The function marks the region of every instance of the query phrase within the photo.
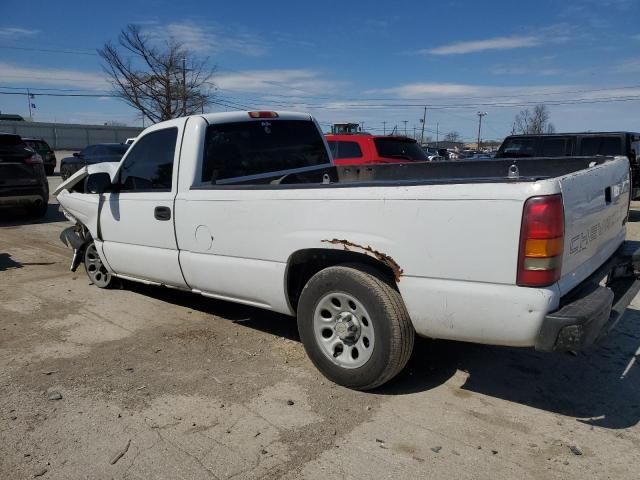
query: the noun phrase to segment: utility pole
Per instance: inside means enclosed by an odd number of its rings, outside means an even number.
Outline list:
[[[407,135],[407,125],[408,121],[406,120],[401,121],[404,123],[404,133],[406,137]]]
[[[182,79],[183,81],[182,85],[183,95],[183,99],[182,116],[186,116],[186,105],[187,101],[186,96],[187,98],[186,89],[186,59],[183,55],[182,64]]]
[[[477,114],[479,118],[478,130],[477,145],[477,150],[480,151],[480,146],[481,146],[480,142],[481,138],[481,130],[482,118],[487,115],[487,112],[477,112]]]
[[[386,123],[388,122],[384,121],[382,122],[383,124],[383,135],[386,135]]]
[[[30,91],[31,90],[27,89],[27,99],[28,103],[29,117],[30,121],[32,121],[32,115],[31,100],[31,96]]]
[[[363,132],[364,132],[364,126],[365,122],[363,121],[361,121],[360,127],[360,131]]]
[[[425,105],[422,121],[421,142],[421,146],[424,142],[424,133],[426,121],[426,116],[427,108]]]
[[[436,148],[440,147],[439,146],[439,123],[436,123]]]

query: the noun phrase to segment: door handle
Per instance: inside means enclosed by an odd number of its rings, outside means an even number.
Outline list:
[[[171,210],[169,207],[163,206],[156,206],[154,210],[154,218],[160,221],[167,221],[171,219]]]

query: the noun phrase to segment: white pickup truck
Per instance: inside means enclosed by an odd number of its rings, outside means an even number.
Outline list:
[[[625,238],[630,186],[629,163],[626,157],[521,159],[335,167],[317,122],[307,114],[262,111],[196,115],[155,124],[138,136],[120,163],[95,164],[74,174],[55,191],[65,214],[75,225],[62,232],[61,239],[75,249],[72,270],[82,263],[94,285],[109,288],[118,278],[171,287],[297,316],[300,337],[313,363],[331,380],[354,389],[371,389],[388,381],[403,369],[411,354],[415,335],[487,344],[530,347],[546,351],[577,350],[591,345],[615,323],[640,288],[636,275],[638,260]]]

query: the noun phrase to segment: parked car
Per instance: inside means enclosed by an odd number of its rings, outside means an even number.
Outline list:
[[[32,138],[24,138],[23,136],[23,140],[26,144],[40,155],[43,161],[45,171],[47,175],[53,175],[56,166],[57,160],[54,152],[48,144],[44,139]]]
[[[0,133],[0,206],[26,206],[31,215],[44,216],[47,211],[49,192],[48,181],[45,173],[41,156],[33,150],[17,135]]]
[[[60,172],[63,179],[66,179],[82,167],[88,165],[105,162],[115,162],[119,161],[127,150],[129,146],[125,144],[109,143],[92,145],[86,147],[78,153],[74,153],[72,157],[67,157],[62,159],[60,167]]]
[[[536,135],[512,135],[505,138],[496,155],[497,158],[555,157],[589,156],[599,155],[608,156],[624,155],[629,159],[632,172],[632,199],[640,198],[640,133],[628,132],[587,132],[583,133],[563,133]]]
[[[640,254],[628,250],[625,240],[630,180],[628,158],[520,159],[515,169],[511,158],[477,162],[428,162],[335,166],[317,123],[309,114],[266,112],[226,112],[172,119],[147,128],[120,162],[94,165],[60,185],[55,192],[64,212],[73,223],[60,237],[74,248],[72,271],[82,262],[94,286],[108,288],[120,278],[190,290],[195,293],[297,316],[300,338],[313,363],[331,380],[354,389],[370,389],[383,384],[400,372],[411,355],[415,335],[488,344],[529,347],[544,351],[575,351],[589,346],[612,327],[639,289]],[[414,143],[386,139],[393,153]]]
[[[412,161],[427,161],[428,157],[415,140],[404,136],[382,136],[366,134],[328,134],[326,137],[335,165],[349,165],[383,163],[398,163]]]

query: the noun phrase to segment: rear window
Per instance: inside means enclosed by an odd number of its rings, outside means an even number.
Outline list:
[[[385,138],[376,138],[374,141],[379,157],[403,159],[414,161],[427,161],[428,157],[422,148],[416,142],[403,139]]]
[[[580,144],[580,155],[586,156],[603,155],[607,156],[612,155],[624,155],[622,138],[618,137],[602,137],[594,136],[592,137],[582,137]]]
[[[304,120],[271,120],[265,121],[239,122],[209,125],[206,132],[204,156],[202,170],[202,182],[221,183],[228,179],[265,174],[270,174],[330,164],[330,161],[323,138],[313,122]]]
[[[349,141],[328,141],[329,147],[331,152],[334,159],[351,158],[359,158],[363,156],[360,146],[357,142]]]
[[[31,154],[29,150],[27,150],[27,145],[22,140],[20,136],[14,135],[0,135],[0,160],[11,161],[18,157],[25,157]]]
[[[24,144],[20,136],[16,135],[0,135],[0,146],[16,146],[14,145],[24,146]]]

